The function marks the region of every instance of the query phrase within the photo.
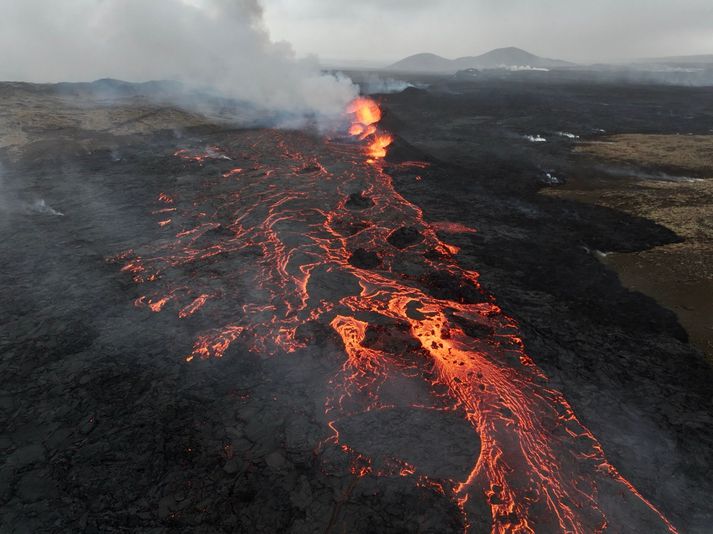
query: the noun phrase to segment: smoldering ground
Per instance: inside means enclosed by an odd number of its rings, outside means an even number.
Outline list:
[[[172,155],[181,147],[201,152],[241,135],[246,145],[230,154],[251,161],[250,138],[259,132],[238,132],[158,111],[151,123],[142,109],[114,121],[99,130],[87,129],[102,122],[56,123],[58,110],[50,100],[50,117],[28,132],[30,143],[0,150],[8,190],[30,192],[66,216],[48,217],[16,213],[2,229],[2,370],[5,377],[0,408],[8,461],[2,467],[3,524],[41,529],[56,523],[65,528],[212,528],[216,530],[306,532],[332,524],[360,532],[383,530],[462,531],[457,507],[440,493],[413,484],[408,477],[364,477],[353,485],[351,458],[339,452],[315,453],[315,447],[328,438],[323,401],[343,361],[340,344],[320,329],[308,350],[278,358],[263,358],[238,339],[221,360],[183,362],[196,337],[215,324],[215,316],[199,313],[180,321],[171,306],[159,314],[133,306],[142,291],[108,256],[149,242],[164,243],[171,230],[157,226],[156,199],[161,192],[179,192],[186,206],[204,191],[211,210],[198,210],[187,228],[220,205],[222,187],[234,187],[239,199],[250,180],[260,179],[259,168],[226,182],[221,174],[240,163],[217,157],[188,165]],[[568,152],[569,138],[535,144],[501,131],[501,119],[518,112],[517,132],[575,132],[584,136],[582,116],[613,131],[628,109],[629,121],[649,120],[646,105],[631,111],[616,88],[598,88],[596,98],[575,93],[570,111],[553,120],[550,113],[531,114],[532,106],[550,109],[555,98],[564,109],[560,87],[532,94],[532,86],[495,85],[481,88],[489,99],[414,90],[384,97],[391,131],[413,139],[441,159],[472,162],[469,168],[434,162],[431,172],[392,168],[394,183],[433,220],[459,221],[479,232],[447,238],[462,249],[457,258],[475,269],[522,326],[527,346],[601,441],[612,463],[677,524],[701,533],[708,517],[701,477],[709,463],[706,403],[702,399],[708,374],[673,317],[650,300],[625,290],[581,245],[607,250],[628,250],[671,242],[677,237],[662,227],[608,210],[541,198],[531,193],[538,186],[532,150],[548,150],[548,163]],[[422,411],[405,418],[398,409],[347,419],[337,429],[373,458],[394,456],[396,449],[413,463],[461,478],[478,452],[477,436],[449,420],[431,423],[436,414]],[[686,98],[672,94],[671,103],[686,115],[706,106],[698,92]],[[470,106],[498,113],[487,120],[458,122]],[[230,274],[239,266],[217,256],[203,271]],[[399,140],[393,150],[414,159],[432,158]],[[46,97],[47,88],[24,86],[26,103]],[[419,389],[395,388],[394,399],[414,397]],[[471,144],[452,142],[467,135],[482,140],[480,153]],[[424,119],[438,104],[443,112],[438,123]],[[304,134],[265,132],[305,143]],[[208,248],[224,237],[212,231],[203,244]],[[305,178],[288,174],[287,188]],[[267,160],[274,156],[268,145],[260,144]],[[703,118],[685,127],[707,128]],[[493,156],[512,156],[508,166]],[[292,159],[287,166],[302,169],[302,163]],[[473,526],[489,531],[488,520]],[[198,271],[182,273],[195,282]],[[597,102],[611,101],[605,113]],[[681,122],[670,117],[666,129]],[[201,190],[204,181],[218,189]],[[80,88],[62,87],[65,95]]]

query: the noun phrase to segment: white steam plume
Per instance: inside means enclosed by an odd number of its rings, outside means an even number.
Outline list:
[[[87,81],[110,77],[129,81],[176,80],[216,89],[224,96],[244,100],[270,111],[330,117],[339,114],[357,93],[357,89],[348,78],[322,73],[315,59],[297,60],[290,45],[283,42],[272,42],[264,25],[260,0],[0,0],[0,80],[40,82]]]

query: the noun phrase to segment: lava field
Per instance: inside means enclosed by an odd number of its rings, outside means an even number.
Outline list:
[[[353,119],[349,131],[331,133],[206,125],[122,133],[71,128],[45,133],[18,153],[2,150],[2,292],[0,446],[5,458],[0,471],[0,530],[10,532],[513,532],[704,532],[711,515],[705,472],[711,465],[710,370],[672,314],[645,296],[627,291],[589,250],[635,250],[677,240],[675,234],[653,222],[537,194],[543,183],[525,181],[521,160],[469,153],[458,158],[417,146],[424,123],[408,124],[433,98],[455,107],[454,97],[411,91],[381,99],[385,118],[374,100],[360,99],[345,113]],[[479,170],[468,158],[488,158],[490,167]]]

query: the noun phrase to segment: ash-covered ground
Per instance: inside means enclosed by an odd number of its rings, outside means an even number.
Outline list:
[[[594,163],[571,154],[575,143],[617,133],[711,134],[709,89],[484,80],[480,83],[445,82],[382,97],[384,129],[396,136],[385,162],[365,164],[358,147],[312,133],[234,128],[115,87],[108,98],[105,83],[95,87],[2,85],[0,171],[1,287],[0,532],[463,532],[506,531],[524,523],[538,532],[562,531],[533,488],[598,490],[578,525],[601,525],[605,516],[612,532],[667,532],[654,507],[681,532],[706,533],[713,522],[712,495],[713,437],[710,366],[673,314],[648,297],[625,289],[594,251],[632,252],[682,241],[672,229],[622,211],[539,194],[571,176],[592,176]],[[477,344],[483,370],[493,361],[509,380],[463,374],[434,345],[420,343],[413,333],[441,313],[453,326],[446,340]],[[504,488],[477,477],[461,489],[484,451],[510,431],[518,438],[505,445]],[[595,437],[608,461],[648,502],[647,506],[615,477],[602,479]],[[551,454],[557,462],[531,466],[512,451]],[[577,419],[567,427],[581,440],[561,435],[556,426],[570,406]],[[493,396],[493,415],[470,401],[477,390]],[[499,509],[520,491],[527,496],[515,513],[501,514]],[[524,353],[550,380],[532,372]],[[485,305],[488,320],[472,320]],[[538,424],[521,432],[530,415]]]

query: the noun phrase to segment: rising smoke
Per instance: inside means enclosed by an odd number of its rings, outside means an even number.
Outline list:
[[[154,80],[177,80],[196,86],[216,90],[223,96],[248,102],[259,108],[279,113],[321,117],[335,116],[343,111],[346,105],[357,93],[357,89],[347,77],[322,73],[315,59],[297,60],[289,43],[272,41],[263,22],[263,15],[259,0],[49,0],[0,0],[0,80],[39,82],[88,81],[112,77],[134,82]]]
[[[414,87],[414,84],[405,81],[392,78],[385,78],[374,73],[369,73],[365,80],[360,81],[359,84],[361,91],[365,94],[384,94],[401,92],[410,87]]]

